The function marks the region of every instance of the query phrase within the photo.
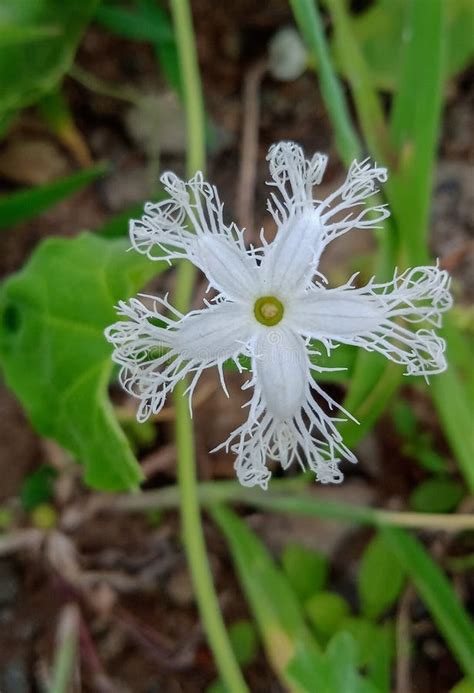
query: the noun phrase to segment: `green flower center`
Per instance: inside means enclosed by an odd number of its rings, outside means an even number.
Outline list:
[[[274,326],[280,322],[284,313],[284,307],[280,300],[273,296],[263,296],[256,301],[254,307],[254,314],[257,320],[262,324],[266,326]]]

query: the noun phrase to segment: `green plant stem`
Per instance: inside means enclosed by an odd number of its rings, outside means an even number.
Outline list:
[[[336,142],[339,153],[345,164],[350,164],[352,160],[360,156],[362,149],[358,136],[353,126],[346,100],[340,83],[333,68],[329,47],[325,36],[320,14],[315,0],[289,0],[298,26],[310,50],[314,53],[318,66],[321,92],[334,128]]]
[[[74,672],[79,636],[79,614],[76,605],[68,605],[63,612],[58,631],[58,644],[54,664],[50,689],[50,693],[65,693],[69,690]]]
[[[373,89],[369,71],[356,39],[352,30],[346,0],[326,0],[334,25],[334,41],[339,56],[350,84],[361,128],[370,151],[379,163],[392,166],[395,162],[395,155],[390,146],[388,129],[381,102],[375,90]]]
[[[95,76],[95,75],[75,64],[70,67],[68,74],[69,76],[85,88],[94,93],[114,99],[126,102],[136,106],[140,104],[142,98],[139,92],[132,88],[121,85],[113,85]]]
[[[174,390],[174,398],[176,413],[176,443],[178,462],[179,503],[181,516],[183,540],[202,622],[222,680],[227,689],[233,693],[246,692],[247,688],[234,655],[223,620],[209,565],[199,507],[195,453],[192,424],[185,395],[186,381],[181,381]],[[182,79],[187,128],[187,169],[190,176],[198,170],[203,170],[205,162],[205,124],[202,94],[191,15],[188,0],[172,0],[171,4]],[[175,304],[178,310],[185,312],[189,307],[196,272],[190,262],[182,262],[178,268]]]
[[[192,175],[198,170],[203,170],[206,156],[205,149],[205,121],[204,108],[199,70],[190,9],[188,0],[171,0],[171,6],[183,86],[183,97],[186,119],[187,143],[187,164],[188,174]]]
[[[313,0],[290,0],[297,24],[317,62],[322,95],[335,131],[337,148],[341,159],[347,164],[361,156],[362,146],[353,125],[346,98],[340,81],[335,71],[317,2]],[[339,427],[350,445],[355,445],[376,421],[397,389],[401,378],[401,370],[374,361],[373,355],[361,351],[357,356],[352,380],[344,404],[363,425],[359,426],[353,422],[346,422]],[[367,140],[367,127],[371,124],[377,128],[372,138],[369,131],[368,143],[376,144],[382,159],[389,158],[387,130],[380,105],[372,90],[367,76],[360,76],[363,59],[348,33],[348,26],[343,4],[338,0],[329,0],[329,6],[334,16],[339,47],[348,66],[348,70],[352,85],[358,85],[355,95],[356,108],[363,106],[359,116]],[[386,220],[384,230],[377,234],[379,245],[377,264],[379,277],[388,279],[388,268],[392,269],[396,261],[397,239],[392,225]],[[370,99],[364,104],[370,90]]]
[[[264,492],[258,489],[248,489],[233,481],[215,482],[204,482],[197,485],[195,499],[205,507],[227,502],[242,503],[268,511],[314,517],[380,527],[391,526],[438,531],[461,531],[474,529],[474,516],[466,514],[442,514],[394,511],[322,500],[304,491],[307,481],[304,477],[272,482],[272,490]],[[180,487],[170,486],[156,491],[149,491],[139,495],[119,496],[113,499],[111,505],[115,510],[129,512],[176,508],[180,502]]]

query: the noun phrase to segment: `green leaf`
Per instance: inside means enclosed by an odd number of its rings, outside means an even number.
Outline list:
[[[389,544],[404,570],[409,575],[440,631],[444,636],[453,654],[466,675],[474,679],[474,626],[448,580],[418,540],[400,529],[386,527],[381,530],[383,536]]]
[[[378,627],[376,637],[372,644],[371,651],[368,656],[367,669],[367,673],[370,680],[377,689],[382,693],[390,693],[391,689],[391,662],[395,653],[395,645],[394,630],[391,623],[387,623]]]
[[[443,425],[443,429],[453,451],[456,455],[458,463],[470,492],[474,494],[474,428],[472,424],[472,402],[468,394],[463,375],[451,367],[445,372],[433,378],[432,393],[434,401]],[[448,364],[450,352],[448,343]]]
[[[64,2],[64,0],[23,0],[16,2],[9,0],[0,0],[0,14],[3,30],[18,35],[22,27],[29,30],[23,36],[36,30],[39,36],[33,41],[29,41],[27,49],[18,41],[2,46],[0,53],[0,113],[21,108],[35,102],[43,94],[53,89],[71,65],[77,45],[98,4],[98,0],[83,0],[79,2]],[[44,27],[48,27],[52,30],[44,36]]]
[[[382,163],[386,164],[393,159],[388,136],[388,130],[382,103],[371,82],[370,68],[365,59],[358,43],[354,36],[351,19],[345,0],[326,0],[334,25],[333,40],[348,78],[356,105],[358,117],[368,146],[374,157]]]
[[[107,395],[107,389],[112,367],[111,348],[103,336],[104,328],[116,320],[114,304],[132,295],[155,273],[166,268],[165,264],[152,263],[136,253],[127,253],[127,241],[108,241],[85,233],[73,239],[50,238],[40,244],[25,267],[6,281],[0,291],[0,360],[7,383],[21,401],[37,431],[44,436],[54,438],[85,465],[85,480],[92,486],[109,491],[136,487],[143,476],[128,443],[114,416],[113,409]]]
[[[82,170],[48,184],[0,197],[0,229],[9,228],[14,225],[35,217],[105,174],[108,168],[104,163],[87,169]]]
[[[325,556],[298,544],[288,544],[283,551],[281,558],[282,567],[294,591],[302,602],[306,601],[310,596],[324,588],[326,582],[328,570],[328,562]]]
[[[21,501],[22,505],[25,510],[31,510],[44,503],[48,502],[52,499],[54,490],[53,486],[57,473],[55,469],[49,465],[41,465],[36,471],[26,477],[22,485],[20,493]]]
[[[357,578],[357,583],[362,612],[370,618],[377,618],[395,603],[401,591],[404,581],[404,572],[397,558],[383,536],[378,534],[369,543],[363,555]]]
[[[375,687],[384,693],[390,693],[391,662],[395,649],[393,626],[389,623],[379,626],[369,619],[362,617],[348,617],[341,625],[341,631],[347,632],[353,637],[357,647],[357,664],[366,670],[369,679]]]
[[[296,650],[295,654],[288,666],[287,673],[293,684],[291,689],[305,693],[313,693],[321,691],[321,693],[377,693],[377,689],[368,681],[359,676],[357,670],[357,646],[352,636],[346,632],[339,632],[330,642],[324,654],[313,652],[300,646]]]
[[[144,203],[138,203],[129,207],[124,211],[112,217],[101,227],[97,231],[98,235],[108,238],[118,238],[127,236],[129,227],[130,219],[140,217],[143,213]]]
[[[350,412],[359,423],[349,420],[342,423],[338,427],[346,445],[350,447],[355,447],[373,427],[378,419],[387,408],[401,381],[402,373],[400,366],[392,362],[388,362],[381,354],[359,350],[349,387],[343,406]]]
[[[350,608],[345,599],[335,592],[325,591],[321,591],[310,598],[305,605],[305,611],[317,635],[324,640],[332,636],[339,630],[342,623],[346,620],[350,613]]]
[[[240,620],[232,624],[229,628],[229,636],[238,664],[243,667],[247,666],[255,659],[258,648],[258,638],[254,624],[247,620]]]
[[[241,667],[245,667],[251,663],[255,658],[258,650],[258,638],[255,627],[250,621],[244,620],[240,620],[232,624],[228,629],[229,637],[236,660]],[[206,688],[206,693],[227,693],[228,689],[220,679],[216,679],[211,685]]]
[[[104,27],[120,36],[137,41],[142,41],[154,43],[166,42],[174,40],[174,36],[170,19],[166,13],[154,2],[153,12],[145,12],[138,9],[133,10],[117,7],[99,6],[95,16],[95,20]]]
[[[443,59],[445,44],[445,15],[446,3],[442,0],[410,0],[406,4],[406,15],[403,27],[404,40],[400,60],[400,85],[394,99],[391,121],[391,132],[392,144],[400,154],[398,170],[393,178],[392,204],[396,215],[398,229],[408,263],[412,265],[425,264],[428,258],[427,236],[429,209],[443,95]]]
[[[154,47],[156,56],[165,76],[172,87],[181,91],[181,79],[178,56],[171,20],[167,13],[156,4],[155,0],[140,0],[135,8],[111,7],[103,6],[99,7],[95,18],[101,25],[120,36],[130,39],[151,43]]]
[[[6,46],[29,43],[61,35],[61,30],[58,24],[29,26],[25,25],[14,25],[12,24],[0,26],[0,50]]]
[[[370,75],[374,86],[382,90],[395,91],[399,83],[398,70],[402,43],[404,14],[408,0],[378,0],[367,10],[352,18],[351,29],[364,54],[367,63],[370,67]],[[447,10],[446,27],[446,58],[444,66],[445,77],[450,77],[466,67],[472,57],[474,49],[474,33],[472,29],[474,22],[474,6],[471,0],[451,0],[445,4]],[[344,64],[341,60],[337,44],[334,48],[336,59],[345,73]],[[429,13],[429,5],[425,8]]]
[[[474,693],[474,680],[470,680],[466,678],[464,678],[455,685],[450,691],[450,693]]]
[[[418,485],[410,495],[410,505],[415,511],[433,513],[443,513],[455,510],[458,505],[465,495],[464,490],[461,484],[448,478],[433,478],[425,481]]]
[[[412,408],[408,403],[401,399],[398,399],[393,405],[391,409],[391,413],[396,431],[405,441],[410,441],[418,436],[418,425],[417,420]]]
[[[447,471],[447,465],[444,458],[433,450],[429,449],[422,449],[424,448],[416,450],[416,459],[420,466],[426,470],[435,473],[442,473]]]
[[[351,616],[342,621],[340,629],[350,634],[357,645],[357,662],[359,666],[366,666],[371,658],[374,645],[378,639],[379,627],[372,621],[366,618]]]
[[[312,0],[289,0],[298,27],[310,51],[319,67],[319,73],[320,89],[334,129],[336,144],[343,161],[347,164],[360,155],[362,148],[356,131],[352,122],[348,105],[342,86],[337,76],[331,58],[328,43],[325,36],[321,14],[317,3]]]
[[[305,622],[299,602],[283,572],[277,567],[263,544],[237,515],[224,506],[212,506],[209,511],[226,538],[240,581],[255,618],[269,661],[284,683],[289,684],[286,668],[296,652],[298,645],[305,649],[317,650],[317,646]]]
[[[142,202],[131,205],[125,210],[112,217],[101,227],[97,231],[98,234],[104,237],[113,238],[128,236],[128,232],[130,220],[142,216],[143,213],[144,203]],[[153,196],[152,202],[157,203],[165,199],[165,194],[163,188]]]
[[[13,124],[17,115],[16,111],[7,111],[1,112],[0,110],[0,139],[4,138]]]

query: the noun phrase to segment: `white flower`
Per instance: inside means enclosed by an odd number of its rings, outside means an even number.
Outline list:
[[[405,368],[406,374],[427,376],[445,370],[444,342],[429,326],[440,327],[441,314],[451,306],[448,274],[436,266],[418,267],[395,275],[392,281],[355,288],[352,279],[341,287],[330,289],[317,269],[320,255],[330,241],[352,229],[374,229],[390,214],[384,205],[368,208],[365,201],[377,191],[377,183],[386,181],[387,170],[354,161],[343,185],[323,201],[313,200],[313,187],[321,182],[328,158],[318,153],[307,161],[300,147],[286,141],[270,148],[268,158],[273,190],[267,205],[279,229],[274,241],[268,244],[261,233],[261,247],[246,249],[243,231],[224,222],[222,205],[216,190],[198,173],[187,183],[168,172],[161,177],[170,200],[145,206],[143,219],[131,222],[130,232],[133,248],[155,260],[189,259],[205,274],[218,296],[204,308],[181,316],[165,299],[146,297],[147,305],[136,299],[119,303],[119,314],[127,319],[110,326],[105,334],[114,347],[113,360],[121,366],[120,379],[124,388],[140,400],[137,418],[142,421],[162,408],[166,397],[180,379],[190,375],[189,397],[204,369],[217,366],[224,389],[224,363],[231,358],[241,370],[240,355],[250,356],[251,378],[243,387],[251,389],[248,418],[221,446],[236,453],[235,469],[242,485],[266,487],[271,474],[266,460],[278,460],[285,470],[295,459],[302,468],[310,467],[320,482],[340,482],[343,477],[338,465],[342,458],[355,462],[355,457],[344,444],[336,424],[349,414],[317,385],[312,376],[325,369],[318,366],[318,342],[330,353],[340,342],[379,352]],[[406,323],[424,325],[414,331]]]

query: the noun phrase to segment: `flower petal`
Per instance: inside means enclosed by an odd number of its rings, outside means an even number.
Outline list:
[[[314,389],[330,410],[345,411],[312,381],[308,354],[303,340],[289,330],[280,328],[259,334],[253,345],[253,379],[244,386],[254,388],[249,410],[248,420],[231,434],[228,440],[220,446],[233,451],[236,456],[235,469],[240,482],[246,486],[258,485],[266,489],[271,473],[267,467],[267,460],[278,461],[285,470],[295,460],[303,469],[308,467],[316,473],[316,478],[323,483],[339,483],[343,478],[338,466],[342,456],[355,463],[355,458],[343,443],[336,426],[340,420],[324,410],[313,394]]]
[[[319,218],[316,212],[310,210],[297,216],[290,217],[279,229],[274,241],[264,247],[260,270],[261,293],[271,295],[276,295],[285,303],[287,298],[296,292],[302,291],[311,285],[323,246],[318,240],[322,238]]]
[[[290,418],[297,414],[304,402],[307,393],[309,377],[309,370],[308,357],[303,339],[297,334],[283,328],[267,329],[263,330],[254,347],[254,353],[253,368],[269,413],[274,417],[281,420]]]
[[[323,201],[317,207],[324,233],[322,242],[325,246],[334,239],[351,230],[358,229],[373,229],[380,228],[380,224],[391,214],[385,204],[370,207],[365,201],[378,192],[377,183],[384,183],[387,179],[387,169],[380,167],[372,166],[368,159],[361,162],[353,161],[343,184]]]
[[[360,163],[353,161],[343,185],[323,201],[313,200],[313,187],[320,183],[327,163],[327,157],[317,154],[307,161],[301,148],[292,142],[283,142],[270,148],[268,157],[272,180],[269,184],[277,188],[279,193],[272,193],[267,205],[279,228],[274,242],[264,247],[264,262],[269,266],[263,279],[274,288],[281,284],[283,293],[308,288],[315,273],[322,251],[333,239],[352,229],[367,229],[378,228],[380,224],[389,214],[386,205],[366,206],[366,199],[377,192],[377,182],[385,182],[387,178],[386,169],[371,165],[367,160]]]
[[[133,247],[139,252],[155,260],[188,259],[204,272],[212,285],[230,299],[240,299],[246,295],[244,288],[250,288],[255,282],[255,261],[246,250],[242,233],[234,224],[228,225],[223,222],[223,207],[216,189],[204,180],[201,171],[186,182],[169,172],[162,175],[161,180],[169,196],[167,200],[157,203],[146,203],[145,214],[140,220],[131,220],[130,225],[130,236]]]
[[[268,461],[279,462],[284,470],[295,462],[303,469],[310,468],[316,475],[316,480],[322,483],[339,483],[344,478],[338,466],[343,457],[352,462],[356,462],[356,458],[343,443],[335,425],[343,418],[336,418],[323,411],[310,392],[304,406],[291,418],[283,420],[272,416],[268,410],[257,382],[254,382],[254,394],[251,401],[248,420],[231,434],[227,441],[219,447],[230,450],[236,455],[235,468],[239,480],[245,487],[258,485],[266,490],[271,473],[267,466]],[[314,384],[318,394],[328,402],[330,408],[339,409],[338,405]]]
[[[327,156],[317,152],[311,159],[305,159],[303,149],[293,142],[281,142],[270,147],[268,152],[267,159],[272,180],[268,182],[269,186],[276,187],[279,192],[271,194],[267,205],[278,226],[283,223],[290,217],[313,207],[313,198],[312,193],[313,187],[321,182],[328,160]]]
[[[185,358],[198,362],[203,362],[210,365],[216,365],[220,362],[235,357],[240,353],[245,350],[245,346],[251,338],[254,328],[252,315],[247,306],[243,306],[237,303],[224,301],[218,304],[188,314],[177,324],[172,337],[173,348]]]
[[[172,391],[177,382],[189,374],[193,376],[188,391],[190,398],[204,369],[214,366],[218,368],[224,389],[223,363],[230,358],[236,359],[239,353],[244,352],[251,335],[251,320],[247,309],[237,304],[226,302],[183,316],[174,311],[179,320],[173,320],[160,313],[159,308],[174,310],[165,299],[144,297],[153,300],[150,309],[137,299],[119,303],[119,314],[129,319],[115,323],[105,331],[107,340],[114,346],[113,360],[121,366],[120,380],[125,390],[140,400],[137,417],[141,422],[162,408],[168,393]]]
[[[244,248],[231,241],[221,237],[206,236],[198,239],[195,254],[195,261],[205,274],[211,285],[220,292],[223,296],[232,301],[253,302],[257,297],[258,293],[257,268],[255,259],[248,254]]]
[[[369,351],[378,351],[391,360],[406,367],[406,374],[427,376],[445,370],[446,362],[444,357],[445,343],[433,330],[421,329],[415,332],[400,324],[400,320],[412,323],[429,323],[438,327],[441,323],[441,314],[450,308],[452,301],[449,291],[450,276],[436,266],[428,266],[408,270],[388,283],[376,284],[372,281],[361,289],[352,288],[350,283],[336,289],[315,288],[293,302],[287,316],[290,326],[303,335],[324,341],[329,348],[333,341],[361,346]]]

